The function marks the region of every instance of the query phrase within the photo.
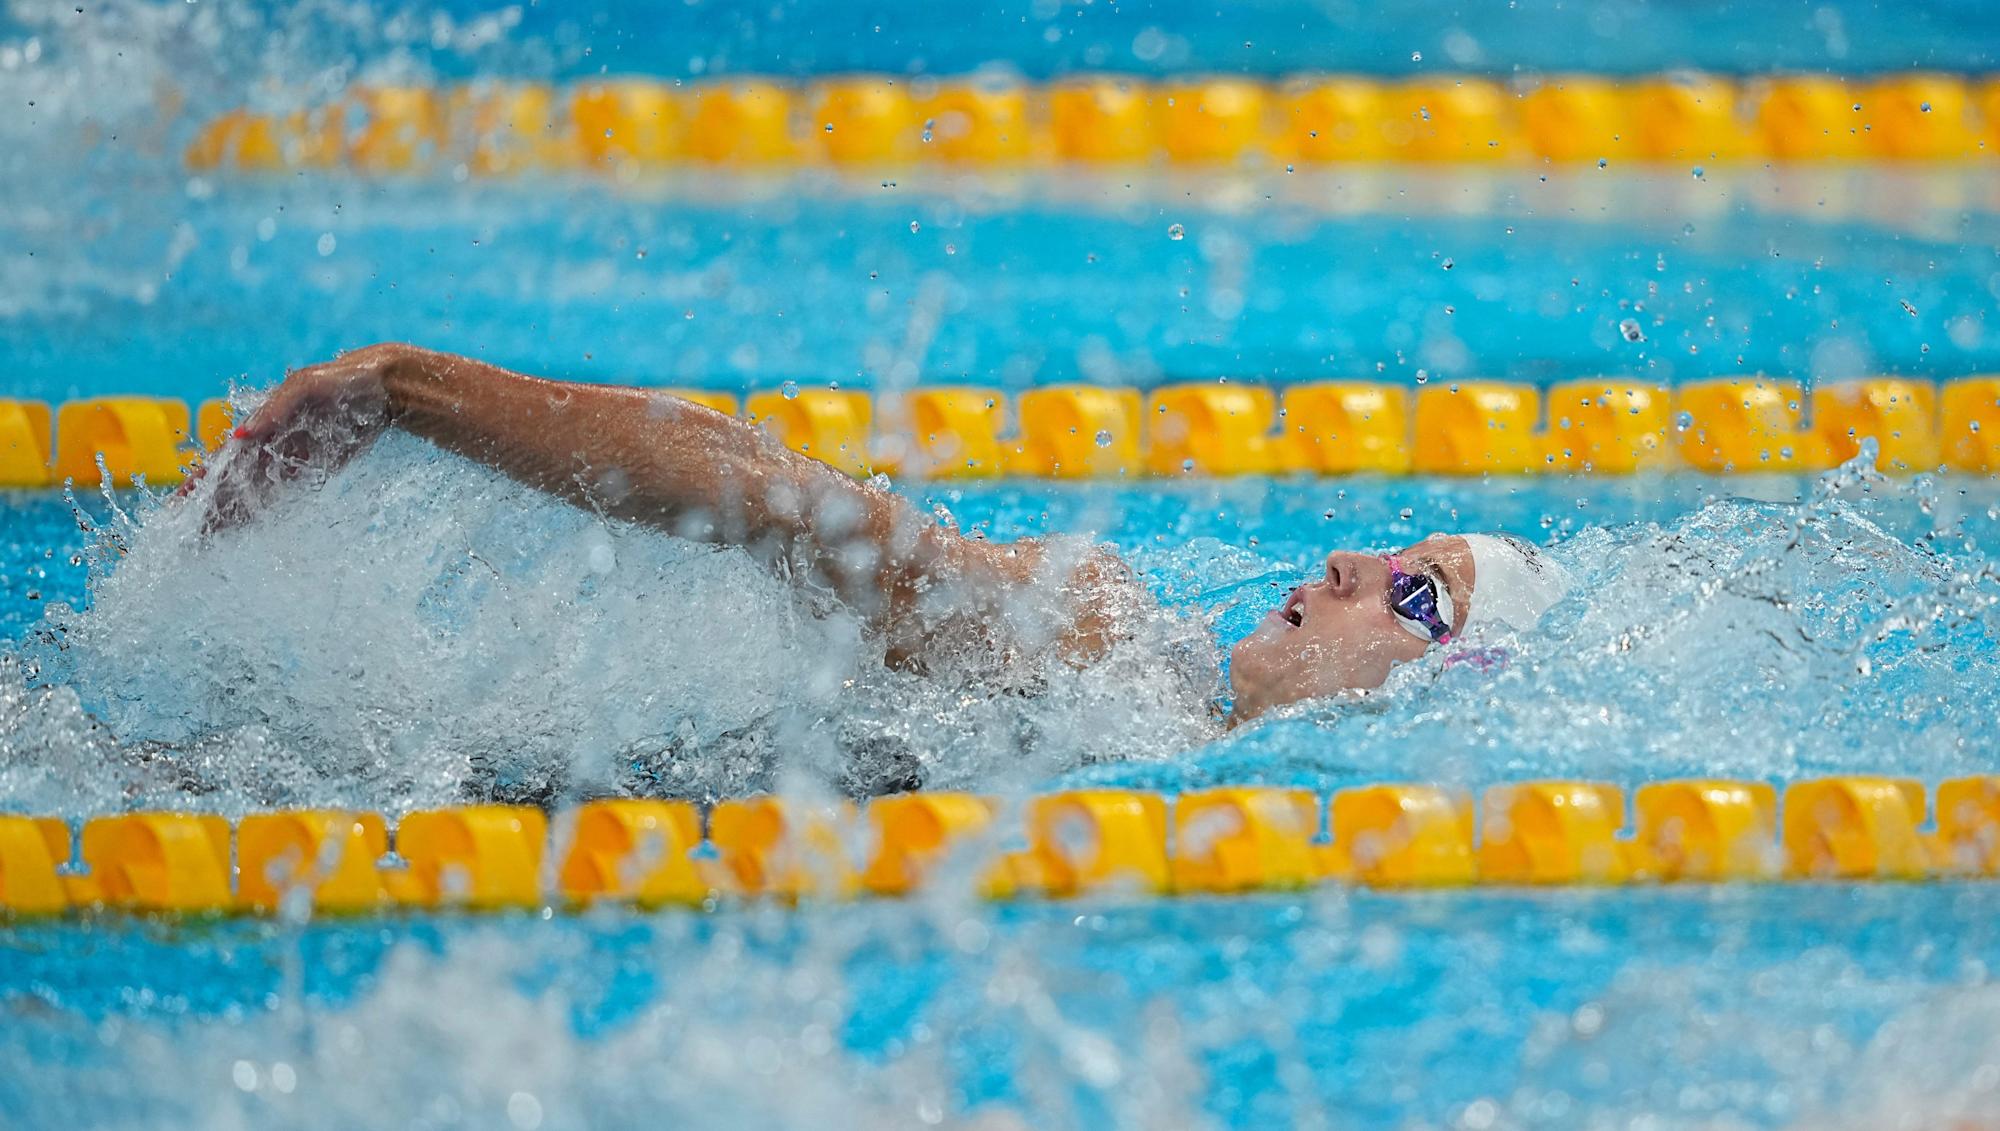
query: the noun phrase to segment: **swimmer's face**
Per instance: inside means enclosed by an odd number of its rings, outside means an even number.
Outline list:
[[[1420,657],[1430,645],[1404,627],[1390,605],[1390,569],[1382,555],[1336,551],[1327,557],[1323,575],[1291,592],[1232,652],[1230,676],[1237,718],[1247,719],[1283,705],[1347,690],[1380,687],[1395,664]],[[1453,535],[1433,535],[1399,552],[1404,573],[1428,572],[1449,592],[1454,608],[1453,633],[1461,632],[1473,598],[1474,566],[1465,540]]]

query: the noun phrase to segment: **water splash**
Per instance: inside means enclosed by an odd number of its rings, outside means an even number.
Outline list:
[[[20,711],[16,807],[93,808],[106,797],[107,764],[149,768],[113,790],[162,801],[155,766],[171,767],[167,789],[184,789],[227,811],[268,804],[352,804],[397,809],[473,796],[550,802],[611,791],[705,797],[792,786],[865,793],[917,784],[1008,789],[1100,756],[1167,758],[1209,733],[1201,691],[1159,661],[1170,641],[1205,647],[1199,621],[1163,613],[1134,621],[1138,637],[1095,668],[1076,674],[1054,661],[991,663],[985,653],[949,657],[923,676],[887,669],[880,644],[832,600],[779,580],[744,553],[600,520],[406,436],[391,436],[341,473],[292,488],[251,524],[210,538],[197,534],[199,507],[149,502],[99,529],[89,608],[54,605],[25,656],[39,690],[14,692],[40,708]],[[68,799],[47,789],[64,776],[90,785]],[[56,752],[78,727],[97,745]],[[111,734],[126,755],[103,758]]]

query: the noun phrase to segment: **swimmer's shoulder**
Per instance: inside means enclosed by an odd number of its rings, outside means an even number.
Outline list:
[[[1112,546],[1097,544],[1088,547],[1070,570],[1063,589],[1071,610],[1071,620],[1058,646],[1064,659],[1077,664],[1091,664],[1103,658],[1113,647],[1133,634],[1135,626],[1157,610],[1157,601],[1132,568]]]

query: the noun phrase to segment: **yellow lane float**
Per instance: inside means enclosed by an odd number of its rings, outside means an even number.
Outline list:
[[[569,844],[556,879],[561,895],[580,904],[601,901],[628,901],[641,906],[701,903],[712,891],[691,855],[702,841],[700,814],[692,804],[682,801],[612,799],[586,803],[576,811],[570,824]]]
[[[914,390],[902,398],[907,451],[901,454],[903,471],[924,478],[993,478],[1006,472],[1006,454],[1000,434],[1006,401],[997,390],[980,388],[934,387]]]
[[[1335,793],[1330,804],[1330,821],[1335,851],[1330,873],[1375,887],[1423,887],[1471,884],[1479,877],[1474,841],[1474,810],[1470,795],[1435,786],[1387,784],[1352,788]]]
[[[92,898],[112,908],[190,913],[221,912],[233,906],[231,875],[231,840],[229,824],[219,816],[175,813],[141,812],[92,819],[83,826],[82,858],[89,871]]]
[[[719,803],[710,814],[709,839],[719,855],[718,887],[731,894],[788,899],[850,895],[858,888],[860,880],[848,846],[856,828],[856,813],[847,803],[821,804],[768,796]]]
[[[1309,790],[1260,787],[1232,787],[1181,794],[1173,805],[1171,876],[1176,891],[1226,892],[1303,887],[1319,879],[1323,867],[1314,842],[1320,823],[1319,799]]]
[[[1546,394],[1548,423],[1545,435],[1545,463],[1550,470],[1625,473],[1666,469],[1672,460],[1668,437],[1671,426],[1670,395],[1665,388],[1606,381],[1569,381],[1551,387]]]
[[[316,911],[357,912],[381,908],[394,900],[377,864],[388,851],[388,829],[380,814],[324,810],[296,810],[246,816],[237,824],[238,903],[248,909],[266,912],[278,910],[294,892]]]
[[[1478,860],[1481,880],[1494,884],[1578,884],[1623,882],[1630,876],[1629,846],[1618,838],[1624,824],[1623,793],[1616,787],[1599,783],[1574,782],[1538,782],[1489,789],[1483,799]]]
[[[1927,874],[1930,854],[1918,830],[1925,816],[1925,795],[1920,783],[1907,779],[1879,777],[1843,777],[1796,782],[1784,791],[1782,839],[1789,875],[1805,878],[1830,879],[1915,879]]]
[[[469,909],[530,908],[542,905],[542,862],[546,838],[546,818],[541,810],[529,807],[492,805],[416,811],[403,817],[396,830],[395,850],[407,864],[407,871],[388,873],[384,879],[399,902],[425,907],[460,907]]]
[[[1939,433],[1942,457],[1946,466],[1954,470],[1987,473],[2000,471],[2000,377],[1968,377],[1946,383],[1939,395]]]
[[[1769,783],[1697,779],[1648,783],[1636,791],[1629,836],[1622,790],[1602,782],[1517,782],[1489,787],[1479,801],[1451,786],[1387,783],[1339,789],[1326,804],[1310,789],[1231,785],[1169,797],[1143,790],[1082,789],[1030,797],[1021,805],[965,793],[917,792],[874,799],[862,815],[851,804],[764,796],[720,802],[709,811],[705,841],[699,809],[686,802],[630,799],[585,803],[550,822],[539,809],[479,805],[410,812],[391,830],[378,813],[299,809],[246,815],[232,828],[218,815],[137,811],[84,821],[78,863],[71,863],[71,825],[49,817],[0,816],[0,914],[42,915],[95,907],[151,913],[360,913],[401,907],[535,910],[616,901],[642,906],[717,907],[717,896],[778,899],[901,896],[926,887],[988,898],[1265,891],[1335,882],[1389,889],[1454,886],[2000,878],[2000,775],[1945,780],[1936,787],[1936,831],[1925,830],[1926,789],[1913,779],[1855,776],[1799,780],[1779,794]]]
[[[1088,163],[1129,163],[1150,160],[1160,151],[1160,126],[1154,90],[1134,80],[1104,76],[1063,80],[1051,87],[1047,94],[1049,126],[1054,154],[1060,161]]]
[[[872,399],[865,393],[828,389],[787,389],[781,392],[758,392],[748,397],[747,408],[750,420],[764,424],[781,443],[852,474],[865,475],[874,471],[870,445],[873,410]]]
[[[51,410],[42,402],[19,400],[0,400],[0,487],[44,487],[51,483]]]
[[[787,87],[765,80],[729,80],[696,86],[688,113],[684,144],[689,156],[714,164],[767,164],[790,160],[798,152],[791,135],[792,93]]]
[[[71,893],[58,869],[70,860],[71,840],[69,827],[59,820],[0,814],[0,910],[19,915],[44,915],[65,912],[73,902]]]
[[[1635,876],[1661,881],[1719,881],[1769,878],[1777,873],[1782,862],[1776,846],[1777,798],[1774,788],[1765,783],[1695,780],[1651,784],[1640,788],[1633,799],[1637,817],[1633,860]]]
[[[560,92],[546,84],[476,82],[452,86],[360,85],[322,106],[276,110],[228,109],[199,126],[183,155],[189,168],[266,174],[339,165],[374,174],[433,173],[462,165],[469,174],[504,175],[530,168],[646,168],[682,161],[780,165],[806,155],[847,167],[897,166],[914,160],[1003,167],[1029,161],[1234,167],[1265,158],[1287,163],[1434,162],[1585,162],[1630,159],[1697,166],[1714,161],[1960,161],[2000,144],[2000,82],[1917,71],[1851,79],[1834,75],[1783,75],[1740,82],[1712,75],[1681,72],[1647,76],[1553,75],[1515,89],[1477,76],[1429,75],[1407,80],[1316,74],[1263,78],[1193,75],[1149,81],[1113,74],[1078,74],[1039,86],[993,74],[917,78],[880,74],[831,75],[811,82],[803,93],[777,78],[745,76],[689,82],[644,78],[588,79]]]
[[[1688,467],[1710,472],[1794,471],[1827,467],[1827,453],[1816,435],[1800,430],[1806,397],[1797,385],[1757,378],[1692,382],[1675,390],[1681,431],[1679,454]]]
[[[1074,385],[1040,387],[1021,394],[1018,404],[1020,437],[1010,443],[1006,458],[1008,469],[1012,474],[1067,479],[1136,475],[1142,468],[1140,460],[1140,394],[1134,389]]]
[[[1203,383],[1166,386],[1152,392],[1147,403],[1148,440],[1147,467],[1156,476],[1266,474],[1278,468],[1277,446],[1271,433],[1276,414],[1276,395],[1270,388],[1252,385]]]
[[[1630,101],[1615,81],[1588,75],[1554,76],[1531,89],[1521,100],[1521,134],[1531,154],[1560,163],[1592,162],[1624,157],[1635,149],[1630,140],[1633,130]]]
[[[99,461],[101,456],[104,473],[117,486],[130,486],[140,477],[155,485],[177,481],[182,477],[183,445],[189,442],[190,413],[185,403],[174,399],[153,397],[103,397],[65,403],[57,413],[54,479],[72,480],[80,486],[95,486],[100,480]]]
[[[878,895],[903,895],[915,889],[955,850],[980,843],[990,834],[994,816],[994,802],[971,794],[939,792],[916,792],[879,798],[868,804],[867,817],[875,838],[874,849],[861,880],[866,889]]]
[[[1266,89],[1263,83],[1235,77],[1168,82],[1159,91],[1165,151],[1169,160],[1178,164],[1234,164],[1256,152],[1265,137]]]
[[[1281,468],[1323,474],[1370,472],[1398,474],[1410,471],[1410,392],[1402,387],[1360,382],[1318,382],[1291,386],[1284,391],[1278,450]]]
[[[1540,394],[1533,387],[1492,382],[1459,382],[1446,385],[1430,384],[1417,390],[1412,468],[1419,473],[1452,474],[1519,474],[1537,469],[1540,444],[1534,427],[1540,414]]]
[[[1751,142],[1738,116],[1737,90],[1732,83],[1706,76],[1684,74],[1641,81],[1629,91],[1633,154],[1641,159],[1656,162],[1685,162],[1691,165],[1740,158],[1749,153]]]
[[[577,152],[585,163],[614,168],[648,169],[665,167],[681,156],[685,127],[683,100],[671,85],[649,80],[604,80],[580,86],[570,98],[569,111],[574,127]]]
[[[1813,392],[1813,431],[1833,462],[1842,462],[1858,454],[1863,439],[1872,438],[1878,442],[1877,466],[1882,470],[1907,473],[1937,470],[1943,459],[1937,427],[1938,416],[1935,389],[1925,382],[1883,378],[1818,386]]]
[[[1026,817],[1028,849],[1003,857],[1003,879],[994,885],[999,892],[1027,892],[1062,898],[1102,891],[1160,893],[1169,889],[1171,878],[1167,849],[1167,813],[1165,801],[1157,794],[1118,790],[1078,790],[1042,796],[1029,801]]]

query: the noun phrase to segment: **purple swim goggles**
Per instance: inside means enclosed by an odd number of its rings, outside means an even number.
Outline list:
[[[1390,555],[1385,558],[1390,572],[1389,603],[1401,626],[1413,635],[1430,642],[1449,643],[1452,638],[1453,607],[1449,593],[1432,574],[1425,572],[1410,573],[1403,570],[1399,556]]]

